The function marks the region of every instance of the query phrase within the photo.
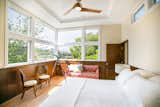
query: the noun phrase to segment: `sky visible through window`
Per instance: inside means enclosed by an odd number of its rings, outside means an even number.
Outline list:
[[[145,10],[144,5],[142,5],[136,12],[134,15],[134,21],[136,21],[143,16],[144,16]]]
[[[80,30],[74,30],[70,31],[62,31],[58,32],[58,44],[61,45],[65,44],[66,43],[75,43],[77,38],[82,38],[82,31]]]

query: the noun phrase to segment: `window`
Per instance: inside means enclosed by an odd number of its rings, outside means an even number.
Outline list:
[[[9,31],[16,33],[25,35],[29,35],[30,33],[30,17],[24,15],[18,12],[11,8],[8,8],[8,27]]]
[[[82,36],[82,31],[80,30],[72,30],[70,31],[62,31],[58,32],[58,44],[60,45],[70,43],[77,43],[81,42]]]
[[[99,29],[96,28],[92,29],[88,29],[82,28],[67,30],[62,30],[58,31],[48,24],[41,20],[33,16],[22,9],[9,2],[7,13],[8,26],[6,40],[8,42],[7,46],[6,53],[8,53],[6,60],[6,64],[12,64],[26,62],[33,61],[37,61],[50,59],[54,59],[56,54],[56,53],[60,55],[61,59],[74,59],[79,60],[83,59],[90,60],[98,60],[99,56]]]
[[[134,23],[135,22],[143,16],[144,16],[145,12],[145,9],[144,4],[134,13],[133,18]]]
[[[96,46],[91,45],[93,46],[86,46],[85,49],[85,53],[86,51],[85,55],[85,59],[88,60],[97,60],[98,58],[98,46],[94,45]]]
[[[154,0],[154,3],[160,3],[160,0]]]
[[[99,34],[99,30],[97,29],[88,29],[84,32],[86,32],[85,39],[85,59],[88,60],[98,60],[98,55],[99,49],[98,48]]]
[[[99,30],[97,29],[88,29],[84,30],[84,29],[82,30],[74,30],[62,31],[58,32],[58,43],[59,47],[58,48],[60,55],[62,59],[76,59],[81,60],[79,59],[94,60],[98,60],[99,46]],[[83,36],[82,33],[82,32],[85,32]]]
[[[55,31],[48,27],[46,27],[48,26],[44,24],[40,21],[35,21],[35,25],[34,34],[35,38],[42,40],[44,40],[50,42],[55,42]]]
[[[81,59],[82,47],[81,49],[82,39],[82,30],[69,30],[65,31],[62,31],[58,32],[58,43],[59,47],[58,49],[60,53],[61,58],[64,59]]]
[[[81,59],[81,55],[82,51],[81,46],[77,46],[76,45],[72,46],[63,46],[59,48],[60,56],[62,59],[79,59],[80,60]]]
[[[98,41],[98,37],[100,37],[98,35],[99,31],[95,29],[96,30],[86,30],[86,34],[85,39],[87,41]]]
[[[54,50],[55,50],[53,46],[47,45],[40,43],[35,43],[34,49],[36,50],[34,50],[35,54],[34,52],[35,56],[34,54],[35,60],[43,60],[46,59],[44,60],[49,59],[53,59],[54,57]]]
[[[30,32],[30,17],[27,16],[11,8],[8,8],[8,32],[9,30],[8,35],[8,59],[7,64],[11,64],[18,63],[27,62],[29,58],[28,55],[29,57],[29,50],[28,52],[29,48],[29,44],[30,42],[26,39],[28,36],[29,38]],[[25,38],[23,37],[27,37]]]
[[[25,42],[21,40],[11,39],[9,39],[8,42],[8,64],[18,63],[23,62],[27,62],[28,56],[28,42]]]

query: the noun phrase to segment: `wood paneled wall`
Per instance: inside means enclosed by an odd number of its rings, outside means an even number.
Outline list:
[[[22,85],[20,77],[18,70],[20,69],[23,70],[27,78],[25,79],[28,79],[35,78],[35,74],[37,66],[43,65],[47,66],[48,70],[48,72],[51,76],[52,72],[52,70],[54,65],[54,61],[50,61],[50,62],[39,63],[27,65],[15,67],[7,68],[0,69],[0,103],[1,103],[21,93],[22,91]]]

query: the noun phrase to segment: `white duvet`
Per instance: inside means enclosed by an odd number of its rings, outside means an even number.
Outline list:
[[[66,83],[55,92],[46,99],[39,107],[139,107],[138,104],[135,103],[130,101],[128,97],[125,94],[123,90],[115,80],[99,80],[91,79],[73,78],[69,78]]]

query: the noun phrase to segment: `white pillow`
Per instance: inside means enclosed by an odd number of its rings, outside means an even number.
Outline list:
[[[124,85],[127,80],[131,78],[135,75],[136,75],[136,73],[131,71],[130,69],[123,69],[122,73],[121,71],[120,73],[117,77],[116,79],[120,85]]]
[[[154,72],[149,71],[145,70],[138,69],[133,71],[134,72],[136,72],[140,74],[140,76],[142,76],[144,78],[148,79],[156,75]]]
[[[160,86],[158,84],[151,81],[143,78],[140,76],[137,75],[135,76],[126,82],[126,83],[123,87],[125,91],[125,93],[129,96],[130,96],[131,99],[134,99],[134,101],[138,101],[140,104],[140,102],[142,103],[144,107],[160,107]]]
[[[69,71],[74,72],[82,72],[83,70],[83,65],[81,64],[70,64],[69,66],[68,64]]]

